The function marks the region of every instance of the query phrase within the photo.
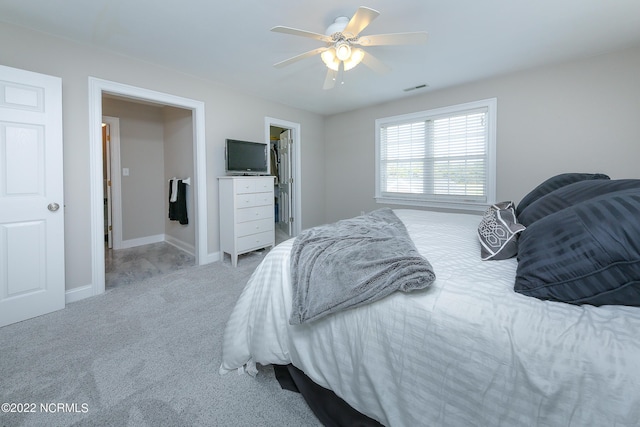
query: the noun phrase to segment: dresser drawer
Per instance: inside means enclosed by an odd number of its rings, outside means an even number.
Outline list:
[[[274,196],[273,189],[269,192],[263,192],[254,194],[254,206],[258,206],[273,205],[274,201]]]
[[[268,193],[257,193],[239,194],[235,196],[236,204],[236,208],[243,208],[259,206],[270,205],[273,203],[273,191]]]
[[[270,177],[268,178],[256,179],[254,183],[254,188],[256,193],[265,192],[273,192],[274,186],[274,179]]]
[[[274,232],[275,226],[273,218],[244,222],[238,224],[236,229],[238,237],[246,236],[251,234],[255,234],[268,231]]]
[[[235,193],[238,194],[254,193],[255,192],[256,180],[252,179],[241,179],[236,182]]]
[[[274,209],[272,205],[266,206],[260,206],[248,208],[238,209],[236,216],[236,222],[237,224],[249,221],[252,221],[260,219],[274,219]]]
[[[252,249],[257,248],[273,245],[274,241],[274,231],[270,231],[268,232],[264,232],[241,237],[237,238],[237,251],[240,252],[247,251]]]
[[[270,177],[266,178],[251,178],[238,180],[236,184],[235,193],[237,194],[256,193],[273,191],[274,185],[274,179]]]

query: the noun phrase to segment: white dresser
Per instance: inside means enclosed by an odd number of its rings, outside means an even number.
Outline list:
[[[233,267],[237,266],[238,255],[259,249],[274,246],[275,240],[274,195],[274,176],[226,176],[219,178],[220,241],[222,260],[225,253],[230,254]]]

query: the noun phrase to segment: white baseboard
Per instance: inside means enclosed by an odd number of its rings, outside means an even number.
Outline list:
[[[165,241],[165,234],[158,234],[160,235],[149,236],[135,239],[123,240],[120,248],[123,249],[135,247],[150,244],[157,243]]]
[[[93,296],[93,285],[86,285],[79,287],[75,288],[65,291],[65,303],[67,304],[78,301]]]
[[[165,235],[165,242],[166,242],[179,249],[190,254],[190,255],[195,256],[195,246],[184,242],[171,236]]]
[[[213,253],[208,253],[204,260],[200,260],[200,265],[203,265],[219,261],[221,260],[221,252],[215,252]]]
[[[124,241],[122,243],[121,249],[130,248],[143,245],[162,242],[166,242],[190,254],[195,256],[195,246],[184,242],[171,236],[163,234],[145,237],[144,238],[132,239]],[[214,252],[206,255],[204,259],[199,260],[199,264],[203,265],[221,260],[221,252]]]

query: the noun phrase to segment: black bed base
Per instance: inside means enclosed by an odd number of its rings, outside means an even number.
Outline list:
[[[282,388],[288,390],[300,393],[316,416],[321,421],[324,426],[331,427],[378,427],[383,425],[354,409],[332,391],[320,386],[315,383],[302,371],[291,364],[288,365],[273,365],[274,369],[275,375]]]

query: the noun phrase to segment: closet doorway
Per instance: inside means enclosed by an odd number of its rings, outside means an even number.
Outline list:
[[[215,261],[215,256],[209,256],[207,252],[206,154],[205,135],[204,102],[90,77],[89,82],[90,159],[91,193],[92,263],[92,284],[85,290],[88,295],[78,296],[78,300],[86,296],[102,294],[105,289],[104,191],[103,174],[102,125],[103,121],[102,108],[103,96],[118,97],[136,103],[164,106],[188,112],[190,121],[189,136],[193,151],[190,159],[193,173],[191,177],[190,197],[193,201],[193,209],[190,217],[195,228],[195,238],[194,251],[196,264],[200,265]],[[121,165],[118,174],[121,178],[127,173],[125,165]],[[112,180],[116,175],[112,174]]]
[[[193,153],[193,120],[191,111],[164,105],[138,102],[104,94],[102,103],[103,113],[103,170],[106,207],[105,220],[112,216],[111,232],[114,249],[122,249],[165,241],[195,256],[195,242],[193,198],[188,185],[186,197],[187,223],[182,225],[168,219],[168,196],[170,180],[174,178],[186,180],[194,176]],[[108,210],[110,204],[114,209]]]
[[[300,124],[267,117],[265,121],[265,130],[267,139],[270,143],[271,153],[270,159],[272,175],[276,176],[274,186],[276,228],[276,243],[295,237],[301,230],[301,208],[300,185]]]

